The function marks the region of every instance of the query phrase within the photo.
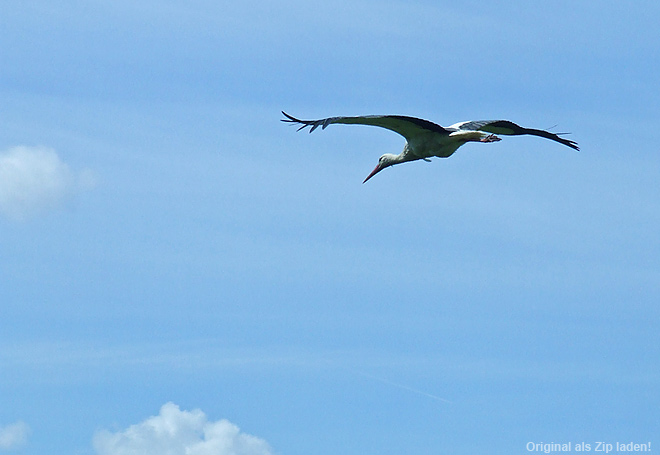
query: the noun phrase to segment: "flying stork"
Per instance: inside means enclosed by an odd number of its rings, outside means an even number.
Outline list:
[[[387,153],[381,156],[377,165],[362,183],[364,183],[380,171],[392,165],[421,159],[427,161],[433,156],[444,158],[451,156],[458,148],[467,142],[496,142],[502,140],[495,134],[506,135],[533,135],[549,139],[558,142],[579,151],[578,143],[561,137],[557,134],[542,130],[522,127],[510,121],[504,120],[485,120],[460,122],[447,127],[443,127],[430,121],[414,117],[395,115],[345,116],[332,117],[316,120],[301,120],[281,111],[285,118],[281,121],[301,125],[298,132],[308,126],[310,133],[319,127],[324,129],[331,124],[354,124],[375,126],[391,130],[403,136],[407,141],[402,152],[397,155]]]

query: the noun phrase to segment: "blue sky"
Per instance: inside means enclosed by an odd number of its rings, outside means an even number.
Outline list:
[[[603,6],[602,2],[475,2],[385,1],[267,2],[47,0],[9,1],[0,5],[0,237],[0,452],[27,454],[273,454],[528,453],[527,442],[630,442],[660,444],[660,343],[658,297],[660,293],[660,148],[657,144],[660,4],[649,1]],[[404,139],[383,129],[337,125],[310,135],[280,123],[280,109],[303,118],[388,113],[418,116],[446,125],[465,120],[503,118],[531,127],[570,131],[581,152],[536,137],[506,137],[498,144],[467,144],[449,159],[409,163],[383,171],[365,185],[361,183],[383,153],[399,153]]]

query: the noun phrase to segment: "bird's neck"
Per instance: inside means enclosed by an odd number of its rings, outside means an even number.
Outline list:
[[[393,159],[393,164],[397,164],[401,163],[416,160],[421,158],[415,154],[412,150],[408,143],[406,144],[402,152],[398,155],[392,155]]]

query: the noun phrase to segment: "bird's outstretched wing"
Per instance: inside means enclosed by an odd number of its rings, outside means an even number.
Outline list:
[[[451,132],[441,126],[429,121],[413,117],[394,115],[382,115],[360,116],[348,117],[344,116],[327,118],[316,120],[304,120],[298,119],[282,111],[282,113],[286,118],[281,121],[296,124],[301,124],[299,131],[306,127],[310,127],[310,133],[319,127],[324,129],[331,124],[351,124],[368,125],[380,127],[393,131],[401,135],[408,140],[418,134],[432,132],[447,135]]]
[[[477,130],[504,135],[533,135],[549,139],[558,142],[574,149],[580,150],[576,142],[561,137],[557,134],[543,130],[527,128],[522,127],[510,121],[504,120],[484,120],[482,121],[470,121],[457,124],[456,127],[461,130]]]

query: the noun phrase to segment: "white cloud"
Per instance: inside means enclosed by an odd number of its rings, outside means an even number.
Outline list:
[[[202,410],[182,411],[174,403],[167,403],[161,407],[159,415],[150,417],[142,422],[131,426],[125,430],[114,433],[104,430],[97,432],[93,440],[94,447],[98,455],[270,455],[271,451],[267,442],[259,438],[241,432],[237,426],[225,419],[210,423]]]
[[[21,421],[17,422],[0,428],[0,450],[10,450],[18,448],[24,445],[27,441],[27,437],[29,433],[29,426]]]
[[[0,214],[15,220],[22,220],[41,212],[58,206],[67,197],[80,190],[93,186],[94,182],[90,171],[74,172],[62,161],[54,150],[42,147],[35,147],[17,146],[0,153]]]

